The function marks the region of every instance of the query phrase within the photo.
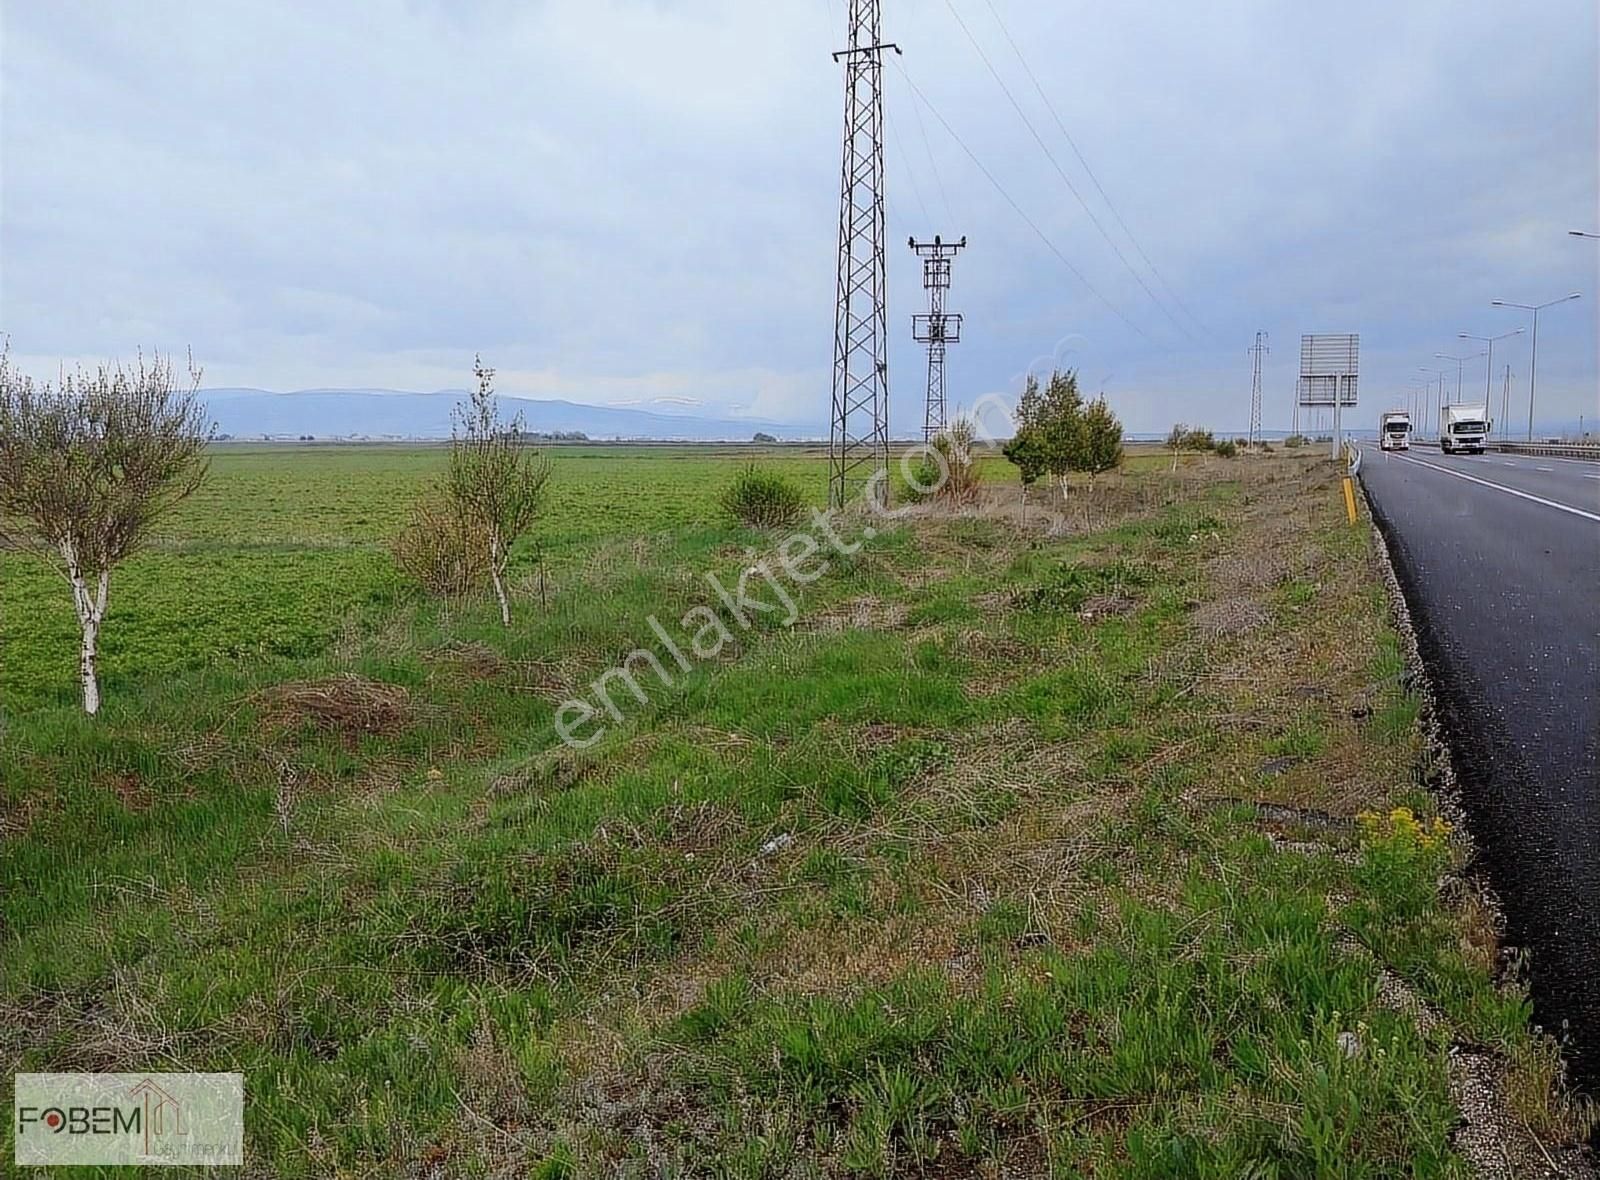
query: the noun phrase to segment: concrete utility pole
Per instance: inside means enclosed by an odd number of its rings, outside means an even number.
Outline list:
[[[888,389],[884,159],[883,52],[900,48],[880,42],[881,0],[849,0],[848,47],[832,56],[845,65],[845,111],[841,179],[830,441],[830,507],[843,508],[853,493],[888,469]],[[887,492],[886,478],[878,494]]]
[[[923,284],[929,295],[929,313],[913,316],[913,338],[928,345],[928,371],[925,407],[924,442],[929,443],[944,429],[946,422],[945,375],[945,354],[947,344],[960,342],[962,315],[945,313],[945,296],[950,286],[953,256],[968,244],[965,235],[958,243],[944,243],[938,234],[932,241],[920,243],[913,237],[909,241],[910,249],[923,259]]]
[[[1253,369],[1249,441],[1253,446],[1261,441],[1262,389],[1262,355],[1271,351],[1267,344],[1268,334],[1264,331],[1257,331],[1255,335],[1255,343],[1249,351],[1253,357]]]

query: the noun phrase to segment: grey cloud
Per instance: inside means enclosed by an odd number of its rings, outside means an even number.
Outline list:
[[[840,0],[508,3],[0,3],[0,327],[30,364],[192,345],[216,383],[281,388],[346,385],[429,389],[461,384],[477,349],[526,392],[586,399],[682,397],[804,422],[826,414],[838,168]],[[905,46],[904,69],[1031,217],[1145,336],[1129,331],[1049,255],[891,68],[888,77],[893,408],[897,426],[917,419],[922,363],[907,329],[923,297],[908,234],[969,234],[950,302],[967,316],[968,339],[950,357],[953,397],[1010,388],[1025,365],[1075,338],[1070,358],[1120,403],[1133,429],[1159,430],[1176,417],[1242,426],[1252,332],[1274,333],[1268,377],[1283,412],[1301,330],[1362,330],[1372,412],[1461,331],[1507,330],[1523,321],[1487,305],[1585,290],[1585,303],[1550,314],[1540,338],[1541,403],[1553,416],[1595,411],[1595,247],[1564,232],[1597,227],[1595,11],[1582,0],[1516,8],[1488,3],[1176,5],[1150,0],[1095,7],[993,0],[1140,244],[1209,330],[1191,340],[1150,301],[1078,208],[939,0],[887,0],[885,35]],[[954,3],[1108,230],[1119,232],[1013,59],[983,0]],[[1525,382],[1526,349],[1519,340],[1501,351]]]

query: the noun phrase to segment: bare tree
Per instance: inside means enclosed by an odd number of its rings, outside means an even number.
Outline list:
[[[504,625],[510,627],[510,607],[504,583],[511,545],[532,526],[542,503],[550,472],[549,460],[539,451],[526,449],[521,443],[522,420],[519,414],[508,426],[501,423],[492,383],[494,372],[475,357],[474,371],[478,384],[468,403],[456,407],[446,491],[457,511],[487,536],[489,571]]]
[[[8,351],[0,350],[0,539],[46,559],[69,583],[81,630],[80,669],[84,710],[94,715],[101,705],[96,663],[99,632],[105,616],[111,570],[145,543],[155,522],[200,485],[208,468],[203,452],[212,432],[197,396],[199,373],[189,364],[187,386],[178,386],[170,359],[141,357],[130,370],[119,365],[62,375],[56,385],[37,383],[13,369]]]

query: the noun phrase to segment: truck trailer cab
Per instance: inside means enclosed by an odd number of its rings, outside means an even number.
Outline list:
[[[1409,414],[1403,411],[1395,411],[1382,414],[1380,419],[1379,438],[1380,450],[1408,450],[1411,425]]]
[[[1480,404],[1447,405],[1441,418],[1439,441],[1441,451],[1445,453],[1484,453],[1487,433],[1492,425],[1487,415],[1487,406]]]

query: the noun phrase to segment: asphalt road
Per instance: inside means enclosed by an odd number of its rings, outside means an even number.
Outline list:
[[[1439,690],[1440,708],[1474,838],[1507,914],[1507,942],[1529,954],[1536,1021],[1568,1039],[1575,1078],[1592,1093],[1600,1093],[1600,464],[1530,456],[1445,456],[1430,448],[1389,454],[1365,446],[1360,475],[1389,546],[1416,625],[1422,654]]]

